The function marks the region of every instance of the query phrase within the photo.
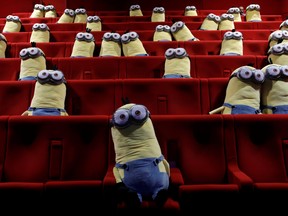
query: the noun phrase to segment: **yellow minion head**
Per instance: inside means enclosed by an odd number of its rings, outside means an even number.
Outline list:
[[[166,25],[157,25],[153,36],[153,41],[172,41],[172,37],[171,33],[170,26]]]
[[[92,34],[89,32],[78,32],[76,36],[75,41],[73,46],[72,51],[71,57],[93,57],[95,48],[95,40],[93,34]]]
[[[49,42],[50,40],[50,30],[46,23],[35,23],[32,28],[32,32],[30,38],[30,42]]]
[[[34,80],[37,75],[39,71],[46,69],[46,60],[44,52],[39,48],[38,48],[34,46],[31,47],[22,49],[19,54],[19,55],[21,59],[20,71],[19,80]]]
[[[35,4],[34,7],[32,14],[31,13],[30,18],[39,18],[44,17],[44,12],[45,14],[44,9],[44,5],[40,4]]]
[[[71,9],[65,9],[63,14],[60,17],[57,22],[58,23],[73,23],[74,21],[75,15],[75,11]]]
[[[136,4],[137,5],[131,5],[129,11],[129,16],[143,16],[143,15],[140,5]]]
[[[164,7],[154,7],[152,13],[151,18],[151,22],[165,22],[165,11]]]
[[[6,37],[2,34],[0,32],[0,58],[5,58],[6,56],[7,41]]]
[[[57,15],[55,7],[52,5],[48,5],[44,7],[44,14],[45,12],[44,17],[53,17],[51,18],[57,17]]]
[[[121,55],[121,37],[119,33],[105,32],[107,33],[104,33],[102,40],[100,52],[99,56],[103,56],[101,57],[108,56],[113,56],[120,57]]]
[[[257,22],[262,21],[261,17],[260,8],[261,10],[260,5],[256,4],[251,4],[246,7],[246,21],[251,22]]]
[[[269,48],[268,53],[268,62],[271,64],[287,65],[288,63],[288,43],[278,43],[280,44],[276,44]]]
[[[176,41],[199,41],[199,39],[194,36],[190,30],[186,25],[184,22],[180,21],[176,22],[171,26],[171,32]]]
[[[166,58],[163,78],[190,78],[190,64],[190,59],[185,49],[183,48],[179,48],[173,49],[175,48],[170,48],[166,50],[165,55]]]
[[[288,30],[288,19],[285,20],[280,24],[279,29],[282,30]]]
[[[212,13],[208,14],[206,18],[203,21],[200,27],[200,30],[218,30],[218,26],[221,20],[220,16],[218,16]]]
[[[101,20],[99,16],[89,16],[88,15],[87,20],[86,28],[91,29],[92,33],[94,31],[102,31],[102,24]]]
[[[20,32],[22,24],[20,18],[17,16],[9,15],[6,17],[6,21],[4,27],[2,31],[3,33],[8,32]]]
[[[223,39],[221,45],[220,55],[237,55],[242,56],[243,54],[243,36],[241,32],[237,31],[228,31],[224,33]]]
[[[136,32],[132,31],[133,32],[124,33],[121,37],[122,48],[124,56],[148,56],[148,55],[143,45],[141,39],[140,41],[139,36]]]
[[[226,13],[228,14],[232,14],[234,17],[234,22],[241,22],[242,20],[240,12],[240,8],[236,7],[232,7],[228,9]]]
[[[38,72],[36,79],[37,80],[35,86],[34,91],[34,95],[31,102],[29,109],[22,114],[23,115],[33,116],[37,115],[41,115],[49,116],[53,115],[66,116],[68,115],[65,109],[66,87],[66,81],[64,75],[62,71],[56,70],[46,70],[46,69]]]
[[[226,94],[223,106],[224,108],[221,114],[257,114],[261,113],[260,108],[260,92],[261,86],[265,79],[265,77],[262,71],[250,66],[241,66],[233,71],[230,77],[230,79],[226,89]]]
[[[261,93],[262,112],[265,114],[287,114],[288,112],[288,98],[286,92],[287,94],[288,88],[288,65],[270,64],[262,68],[262,70],[265,75],[265,81],[262,86]]]
[[[221,15],[220,18],[221,20],[218,27],[218,30],[231,30],[235,29],[234,20],[234,16],[231,14],[230,14],[225,13]]]
[[[75,10],[75,14],[74,23],[86,23],[87,21],[87,17],[88,17],[86,9],[82,8],[78,8]]]
[[[275,45],[280,43],[284,43],[288,42],[288,31],[286,30],[277,30],[273,32],[269,35],[268,39],[269,47],[269,48]]]
[[[187,6],[185,7],[184,16],[198,16],[197,10],[195,6]]]

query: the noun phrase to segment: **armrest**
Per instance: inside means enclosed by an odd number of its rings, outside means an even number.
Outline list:
[[[228,165],[228,178],[229,182],[235,183],[240,186],[240,190],[245,191],[252,190],[253,186],[253,181],[250,177],[240,170],[237,164],[233,163],[232,163]]]
[[[172,198],[176,200],[178,199],[179,186],[184,184],[184,180],[181,172],[179,168],[173,167],[174,168],[170,168],[170,189],[169,187],[171,194]]]

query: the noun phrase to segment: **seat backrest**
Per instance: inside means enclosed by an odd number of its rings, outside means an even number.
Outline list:
[[[2,176],[4,163],[6,147],[7,142],[8,124],[8,116],[0,116],[0,138],[1,136],[0,143],[0,181],[2,181]]]
[[[20,58],[3,58],[2,60],[1,58],[1,63],[0,80],[3,81],[17,81],[19,77],[20,68],[20,64],[21,62]]]
[[[201,91],[200,80],[191,78],[169,79],[130,79],[122,80],[122,97],[128,97],[132,103],[145,104],[151,113],[157,114],[161,114],[172,115],[179,114],[183,115],[188,114],[202,114],[201,103],[202,100],[201,95]]]
[[[227,183],[226,174],[227,168],[225,152],[225,147],[222,116],[218,115],[209,116],[205,115],[160,116],[154,115],[151,111],[151,118],[153,121],[156,135],[162,147],[163,152],[167,155],[167,159],[171,167],[177,167],[180,169],[184,179],[185,184],[216,184]]]
[[[287,152],[288,134],[287,130],[288,124],[288,116],[284,115],[235,115],[234,120],[235,141],[236,145],[237,157],[239,168],[245,173],[252,178],[255,183],[259,182],[264,183],[287,182],[287,171],[285,165],[285,161],[287,166],[288,157]]]

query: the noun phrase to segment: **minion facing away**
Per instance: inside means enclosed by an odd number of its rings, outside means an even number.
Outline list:
[[[27,111],[26,111],[21,115],[30,116],[68,116],[68,115],[64,108],[66,93],[66,81],[64,76],[62,72],[58,70],[41,70],[37,75],[36,79],[37,81],[35,85],[34,94],[31,104]]]
[[[152,199],[160,206],[164,204],[167,199],[169,183],[170,169],[169,164],[162,155],[160,147],[155,134],[153,124],[150,118],[150,114],[145,106],[137,104],[129,103],[117,109],[113,115],[111,121],[111,132],[116,156],[115,159],[116,163],[113,169],[114,176],[116,180],[116,187],[122,192],[121,197],[130,197],[125,200],[127,205],[133,208],[140,206],[142,201],[145,199]]]
[[[174,48],[170,48],[166,50],[165,55],[166,58],[163,78],[190,78],[190,59],[185,49],[184,48],[180,48],[172,49]]]
[[[221,112],[221,114],[261,114],[260,105],[260,90],[265,78],[262,71],[250,66],[241,66],[232,72],[229,81],[226,91],[226,95],[223,106],[209,112],[209,114],[213,114]]]

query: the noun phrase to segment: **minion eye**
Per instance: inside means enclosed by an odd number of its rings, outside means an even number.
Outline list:
[[[107,32],[105,34],[104,32],[103,38],[107,40],[109,40],[111,36],[111,33]]]
[[[215,14],[211,13],[209,14],[208,14],[207,18],[209,19],[213,19],[212,20],[215,18]]]
[[[163,25],[157,25],[156,27],[156,31],[162,31],[163,29]]]
[[[272,39],[276,39],[277,40],[282,38],[282,31],[280,30],[281,31],[278,30],[272,34]]]
[[[40,24],[36,23],[35,23],[32,28],[33,29],[38,29]]]
[[[91,40],[94,38],[92,34],[90,33],[85,33],[85,35],[84,35],[86,40],[90,41]]]
[[[85,37],[84,34],[85,33],[79,32],[81,33],[77,33],[76,38],[79,39],[83,39]]]
[[[123,43],[128,43],[130,40],[129,34],[127,32],[125,35],[124,33],[121,37],[122,44]]]
[[[272,65],[268,67],[267,67],[266,71],[267,75],[270,79],[276,79],[280,77],[280,72],[281,72],[279,67]]]
[[[47,79],[49,76],[49,72],[46,70],[42,70],[38,73],[37,77],[43,80],[43,79]]]
[[[92,22],[93,18],[92,16],[88,16],[87,19],[88,22]]]
[[[288,39],[288,31],[284,30],[282,32],[282,36],[284,39]]]
[[[113,33],[112,36],[114,40],[119,41],[121,36],[119,36],[121,35],[117,33]]]
[[[288,53],[288,44],[287,43],[283,43],[283,49],[286,54]]]
[[[93,16],[93,20],[94,22],[101,21],[100,17],[98,16]]]
[[[8,15],[6,18],[6,20],[12,20],[12,15]]]
[[[260,5],[255,5],[255,10],[260,10]]]
[[[166,50],[165,53],[165,57],[168,59],[172,59],[173,58],[175,53],[175,49],[171,48],[170,48]]]
[[[220,16],[215,16],[214,19],[216,22],[220,22],[221,20]]]
[[[128,110],[122,109],[120,109],[116,111],[115,112],[113,116],[113,122],[115,126],[115,127],[120,128],[125,128],[123,127],[128,126],[129,119],[129,115]]]
[[[231,39],[233,37],[233,33],[231,31],[227,31],[226,33],[225,31],[224,38],[225,39]]]
[[[185,49],[183,48],[177,48],[175,51],[176,57],[180,57],[179,58],[187,56],[187,53]]]
[[[234,31],[234,36],[237,38],[242,38],[242,33],[237,31],[235,33]]]
[[[28,53],[28,50],[26,49],[22,49],[19,54],[21,58],[25,57]]]
[[[254,78],[257,83],[263,83],[265,78],[264,73],[260,70],[255,70],[254,73]]]
[[[288,76],[288,65],[284,65],[280,67],[281,69],[281,73],[282,71],[283,76],[287,78]]]
[[[134,40],[138,38],[138,34],[135,32],[130,32],[129,35],[132,40]]]
[[[40,24],[40,27],[42,30],[49,29],[47,25],[45,23],[41,23],[43,24]]]
[[[169,32],[170,30],[170,26],[166,25],[163,26],[165,31]]]
[[[175,24],[174,23],[171,27],[171,32],[174,33],[177,31],[177,28]]]
[[[238,73],[240,79],[247,80],[251,78],[252,76],[252,71],[250,69],[246,68],[242,68]]]
[[[72,9],[71,11],[70,9],[69,14],[71,17],[75,16],[75,13]]]
[[[179,29],[183,27],[185,25],[184,22],[180,21],[179,20],[176,24],[177,28],[179,28]]]
[[[277,55],[278,54],[279,55],[284,53],[283,47],[281,45],[277,44],[273,46],[272,45],[271,52]]]
[[[131,115],[137,124],[138,123],[143,123],[146,119],[147,121],[148,115],[148,113],[146,107],[145,107],[141,105],[134,105],[131,110]]]
[[[18,16],[12,16],[12,20],[15,21],[19,21],[20,20]]]
[[[221,17],[221,19],[228,19],[228,14],[222,14]]]
[[[64,74],[60,71],[56,70],[57,71],[53,71],[51,74],[52,78],[53,79],[57,81],[62,80],[64,78]]]

